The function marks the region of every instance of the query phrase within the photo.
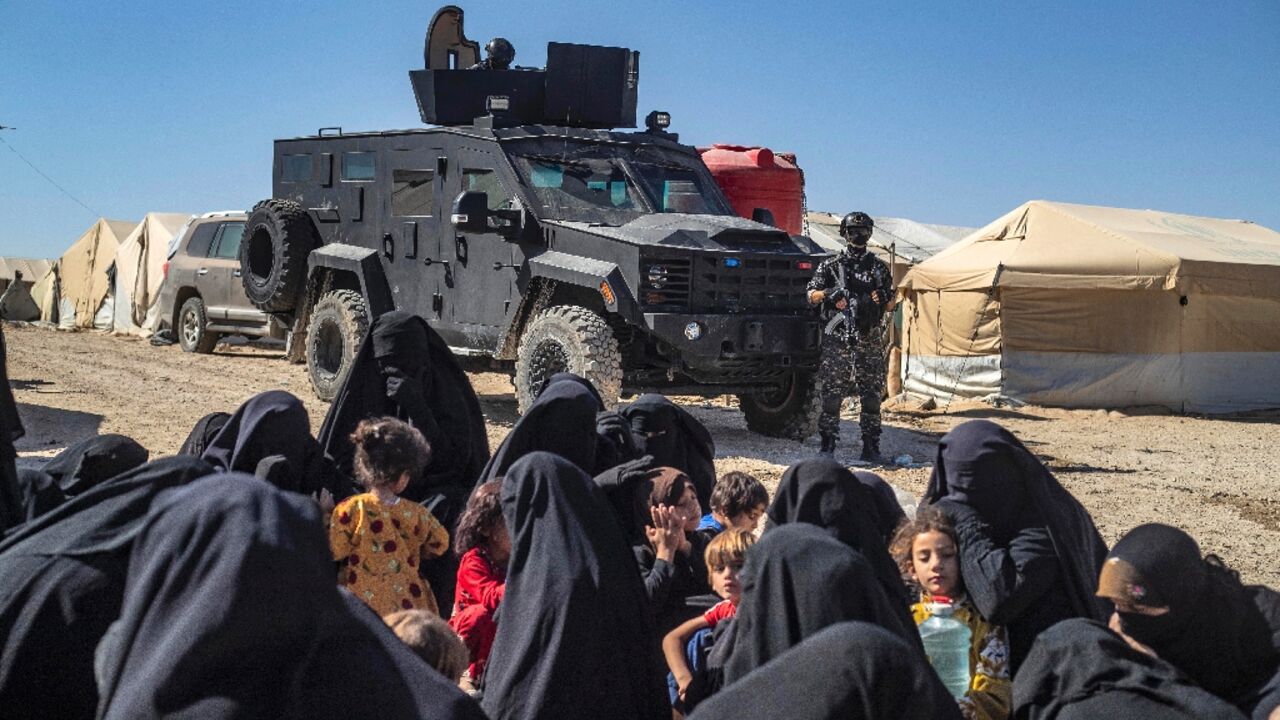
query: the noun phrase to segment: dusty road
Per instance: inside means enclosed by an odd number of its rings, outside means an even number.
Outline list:
[[[1181,526],[1197,537],[1206,551],[1219,553],[1249,581],[1280,587],[1280,414],[1267,413],[1221,419],[1030,408],[1004,410],[975,405],[952,406],[949,413],[887,412],[883,448],[893,455],[909,454],[917,461],[931,461],[937,438],[962,420],[986,416],[1007,426],[1048,463],[1067,488],[1090,510],[1108,542],[1142,522],[1161,521]],[[224,345],[207,357],[184,353],[176,346],[155,348],[143,341],[88,332],[69,333],[6,324],[10,378],[28,434],[18,444],[22,464],[37,464],[70,443],[96,433],[122,433],[134,437],[157,456],[174,453],[198,417],[215,410],[230,411],[252,394],[269,389],[291,390],[305,401],[317,429],[327,406],[314,398],[303,367],[283,362],[282,352]],[[748,433],[737,410],[724,400],[688,402],[716,439],[719,472],[738,469],[754,472],[772,486],[788,464],[817,451],[812,441],[805,447]],[[472,376],[489,423],[490,442],[495,447],[517,417],[511,386],[504,375],[481,374]],[[883,472],[888,481],[914,494],[922,492],[930,470],[924,467]],[[852,417],[847,415],[844,439],[858,436]],[[847,461],[856,453],[842,446]]]

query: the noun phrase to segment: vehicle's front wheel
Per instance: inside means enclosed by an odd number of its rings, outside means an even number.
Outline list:
[[[365,301],[359,292],[348,290],[335,290],[322,295],[313,308],[306,336],[306,361],[309,375],[317,396],[326,401],[334,400],[354,362],[356,354],[368,328],[368,321]]]
[[[575,306],[556,306],[547,309],[532,319],[524,330],[517,353],[515,385],[519,411],[523,413],[530,407],[551,376],[560,372],[572,372],[590,381],[600,394],[607,408],[612,408],[618,402],[622,380],[621,357],[617,341],[608,323],[598,314],[586,308]]]
[[[207,313],[202,299],[198,297],[192,297],[185,301],[180,310],[178,322],[178,338],[180,346],[184,351],[204,354],[211,353],[219,340],[219,334],[207,330]]]
[[[810,373],[793,373],[778,390],[763,393],[743,394],[738,396],[748,429],[763,435],[802,441],[817,430],[817,421],[821,411],[821,397],[816,379]]]

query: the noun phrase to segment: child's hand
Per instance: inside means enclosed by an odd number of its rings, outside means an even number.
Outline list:
[[[316,500],[323,514],[327,516],[331,514],[336,504],[334,497],[330,491],[325,488],[321,488],[316,495]]]
[[[650,543],[654,546],[657,557],[669,562],[673,561],[676,553],[684,541],[683,519],[675,506],[660,505],[651,508],[652,527],[645,529]]]
[[[692,676],[687,673],[683,673],[675,677],[677,685],[677,692],[679,700],[683,702],[686,700],[686,693],[692,681]]]

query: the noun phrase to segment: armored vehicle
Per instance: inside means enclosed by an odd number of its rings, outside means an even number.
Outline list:
[[[694,147],[680,144],[665,113],[650,113],[643,132],[617,131],[635,127],[639,54],[623,48],[549,43],[545,69],[492,69],[462,32],[462,11],[449,5],[435,14],[427,34],[424,69],[409,72],[425,129],[351,133],[322,128],[318,135],[275,141],[272,198],[256,205],[248,219],[240,251],[243,284],[250,299],[292,326],[291,357],[305,360],[317,394],[332,398],[371,319],[394,308],[422,315],[471,367],[511,371],[522,412],[552,374],[568,370],[590,378],[610,405],[620,396],[646,391],[707,396],[737,394],[751,429],[769,435],[803,437],[812,431],[819,407],[812,379],[818,363],[821,327],[806,303],[804,285],[825,253],[815,242],[771,227],[768,211],[756,213],[761,223],[736,216]]]

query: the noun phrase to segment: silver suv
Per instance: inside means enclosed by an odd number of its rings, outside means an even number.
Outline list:
[[[209,353],[224,335],[237,335],[286,339],[286,330],[281,323],[249,302],[244,292],[238,255],[247,215],[242,212],[211,212],[192,219],[171,245],[160,300],[161,318],[169,324],[183,350],[188,352]]]

